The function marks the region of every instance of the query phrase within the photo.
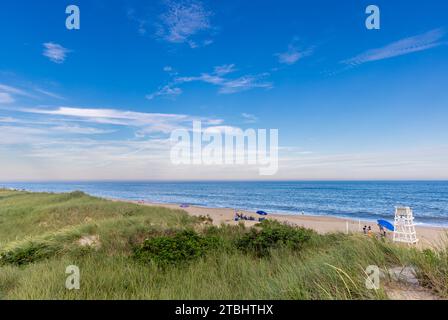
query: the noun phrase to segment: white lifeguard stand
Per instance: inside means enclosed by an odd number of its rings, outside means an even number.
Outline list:
[[[393,241],[396,242],[401,242],[409,244],[416,244],[418,241],[415,228],[413,213],[411,207],[396,207],[395,214],[394,228]]]

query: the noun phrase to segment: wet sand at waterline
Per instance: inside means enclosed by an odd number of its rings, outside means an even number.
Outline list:
[[[379,234],[379,229],[375,222],[325,216],[295,215],[269,214],[266,218],[298,226],[312,229],[319,233],[346,232],[348,226],[348,232],[353,233],[363,233],[362,229],[365,225],[372,227],[373,234]],[[258,221],[234,221],[235,209],[225,208],[213,208],[192,206],[185,208],[180,208],[180,204],[165,204],[130,201],[141,205],[165,207],[172,209],[180,209],[185,211],[192,216],[208,216],[213,220],[213,224],[218,226],[222,224],[236,225],[243,222],[247,227],[255,225]],[[419,240],[418,247],[423,248],[436,247],[442,243],[442,241],[448,239],[448,228],[416,225],[417,236]],[[260,216],[253,212],[242,210],[238,211],[247,216],[252,216],[258,220]],[[389,232],[387,237],[391,238],[393,233]],[[393,221],[393,216],[388,220]]]

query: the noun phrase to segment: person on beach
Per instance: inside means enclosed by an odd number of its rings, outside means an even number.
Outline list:
[[[379,230],[380,230],[380,234],[383,238],[384,234],[384,227],[382,225],[378,224]]]
[[[363,232],[366,236],[367,234],[367,226],[364,226],[363,228]]]
[[[372,229],[370,225],[368,228],[368,236],[371,237],[372,237]]]

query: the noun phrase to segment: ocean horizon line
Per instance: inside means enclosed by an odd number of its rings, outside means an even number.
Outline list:
[[[269,180],[237,180],[239,179],[231,180],[208,180],[204,179],[190,180],[176,180],[138,179],[126,179],[122,180],[118,179],[109,179],[75,180],[68,179],[70,180],[10,180],[0,181],[0,184],[21,183],[111,183],[115,182],[120,183],[181,183],[193,183],[197,182],[202,183],[230,183],[247,182],[264,183],[287,182],[354,182],[352,183],[361,182],[448,182],[448,179],[291,179],[279,180],[275,179]]]
[[[82,191],[90,195],[99,197],[170,204],[187,204],[194,206],[217,208],[235,208],[251,211],[261,210],[281,214],[301,214],[375,220],[393,217],[394,207],[401,206],[413,208],[417,222],[437,226],[448,225],[448,181],[410,180],[340,181],[226,181],[110,181],[73,181],[0,183],[0,187],[35,192],[65,193],[75,191]]]

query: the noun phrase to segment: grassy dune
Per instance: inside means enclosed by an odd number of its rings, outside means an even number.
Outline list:
[[[43,194],[0,190],[0,299],[387,299],[385,288],[390,281],[382,279],[382,289],[369,291],[365,286],[365,267],[376,264],[382,269],[411,265],[419,269],[418,278],[427,288],[440,297],[448,297],[448,253],[446,249],[420,251],[356,235],[331,234],[319,235],[309,230],[301,230],[279,225],[260,226],[253,230],[239,227],[223,226],[219,228],[209,226],[206,219],[194,218],[181,211],[109,201],[92,197],[79,192],[67,194]],[[81,273],[81,290],[70,291],[65,288],[66,268],[69,264],[79,266]],[[90,245],[81,245],[82,239],[95,239]],[[185,230],[190,231],[179,238]]]

